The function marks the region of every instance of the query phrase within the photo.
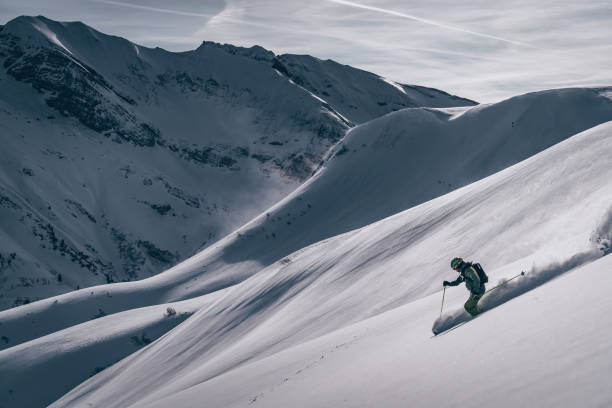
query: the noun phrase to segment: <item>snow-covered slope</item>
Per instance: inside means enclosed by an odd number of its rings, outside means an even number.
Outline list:
[[[154,341],[190,316],[196,311],[209,305],[223,294],[222,290],[213,294],[167,305],[159,305],[135,309],[105,317],[102,310],[95,319],[77,326],[71,327],[9,349],[4,356],[1,370],[8,375],[3,376],[3,391],[20,396],[15,400],[7,400],[12,406],[45,406],[83,381]],[[44,387],[37,387],[36,393],[25,393],[24,390],[31,387],[28,383],[44,384]],[[49,375],[52,373],[63,373],[60,375]]]
[[[475,107],[452,115],[445,111],[425,109],[409,109],[391,114],[353,129],[318,174],[285,199],[237,231],[191,258],[162,274],[137,283],[126,283],[81,290],[62,297],[48,299],[0,314],[3,330],[9,340],[0,347],[9,347],[91,319],[102,311],[107,314],[135,308],[192,298],[237,284],[277,261],[287,262],[286,256],[320,240],[360,227],[436,197],[532,155],[584,129],[606,120],[612,120],[612,101],[602,96],[605,90],[583,89],[565,89],[524,95],[492,105]]]
[[[41,17],[20,17],[7,23],[0,31],[0,142],[2,146],[0,170],[0,309],[79,288],[102,283],[140,279],[161,272],[226,235],[290,192],[309,176],[332,145],[341,138],[349,127],[404,106],[447,106],[470,105],[474,102],[431,90],[431,98],[418,99],[372,74],[305,56],[294,58],[308,60],[308,67],[338,65],[335,76],[323,79],[335,98],[327,103],[325,96],[296,83],[274,54],[258,46],[248,49],[205,42],[197,50],[181,53],[142,47],[127,40],[98,32],[81,23],[61,23]],[[293,68],[291,76],[296,79],[305,68]],[[363,83],[358,87],[352,80],[357,78]]]
[[[231,259],[233,271],[237,269],[237,261],[258,261],[265,265],[309,244],[371,223],[444,194],[494,173],[529,157],[584,130],[612,119],[612,100],[605,96],[608,89],[586,89],[551,90],[518,96],[496,104],[456,109],[408,109],[392,113],[352,129],[335,150],[321,171],[280,203],[240,230],[242,237],[224,250],[224,256]],[[268,239],[273,239],[272,251],[269,247]]]
[[[389,112],[409,107],[435,107],[464,106],[470,101],[450,95],[438,90],[419,86],[399,84],[371,73],[329,60],[324,61],[307,55],[294,55],[286,54],[278,57],[275,67],[289,77],[296,83],[323,98],[341,114],[357,123],[362,123],[385,114]],[[400,92],[390,92],[394,88]],[[386,86],[380,86],[382,81]]]
[[[612,122],[607,122],[558,144],[533,157],[482,180],[368,226],[311,245],[285,257],[231,288],[157,341],[90,379],[57,402],[55,406],[146,406],[156,402],[189,406],[196,398],[213,406],[243,405],[260,400],[279,384],[291,381],[288,372],[301,372],[317,363],[310,360],[313,349],[307,345],[289,348],[405,304],[395,312],[415,341],[408,356],[420,356],[410,374],[436,375],[428,367],[431,346],[427,343],[431,325],[439,310],[440,282],[455,274],[447,268],[449,257],[460,255],[480,261],[487,269],[492,283],[526,269],[537,284],[607,253],[612,235],[611,189],[609,164],[612,157]],[[35,326],[51,316],[63,318],[67,304],[78,310],[88,307],[82,291],[58,297],[55,306],[44,301],[2,313],[3,327],[16,336],[29,328],[16,326],[7,317],[26,311]],[[150,289],[153,281],[177,282],[183,268],[189,276],[194,265],[201,267],[198,258],[146,281],[93,288],[92,292],[106,290],[121,303],[128,297],[118,295],[118,288],[138,296],[143,287]],[[316,354],[351,346],[345,334],[319,339],[315,343]],[[27,401],[27,375],[13,381],[13,391],[5,401]],[[466,299],[465,291],[447,291],[447,307],[456,308]],[[259,371],[241,391],[226,395],[240,386],[230,380],[253,373]],[[8,367],[16,347],[0,352],[0,367]],[[468,324],[476,325],[505,309],[510,303]],[[344,396],[328,390],[320,395],[331,398],[321,406],[333,405],[335,396]],[[366,375],[368,365],[352,364],[357,374]],[[384,317],[374,326],[379,333],[388,327]],[[476,370],[482,360],[459,360],[473,363],[467,370]],[[174,286],[175,295],[189,293],[188,288]],[[475,339],[469,335],[460,347],[469,348]],[[40,339],[19,347],[35,350]],[[593,380],[598,369],[584,373],[586,380]],[[58,349],[46,341],[45,355]],[[557,322],[564,316],[550,313],[549,320]],[[371,345],[381,339],[377,335],[366,339]],[[322,377],[320,387],[331,384],[328,377]],[[57,390],[44,389],[47,396],[59,394]],[[522,337],[512,338],[519,344],[527,333],[519,332]],[[396,336],[379,342],[383,348]],[[91,293],[91,305],[101,301]],[[289,394],[279,393],[277,398],[289,398]],[[271,360],[260,360],[283,351]],[[224,392],[210,391],[223,385]],[[540,370],[530,378],[537,380]]]
[[[608,293],[612,280],[612,256],[607,256],[506,304],[441,337],[431,338],[428,328],[439,306],[439,295],[429,297],[297,346],[160,399],[152,399],[133,407],[190,407],[203,401],[209,407],[407,407],[507,407],[526,406],[549,407],[604,407],[612,404],[608,378],[612,365],[612,332],[607,329],[612,323],[610,312],[612,300]],[[67,400],[54,406],[72,406]]]
[[[216,406],[231,406],[224,398],[238,397],[232,403],[248,405],[250,399],[285,381],[274,374],[275,366],[259,362],[262,372],[251,379],[247,388],[249,400],[240,392],[227,396],[239,384],[227,380],[255,361],[285,350],[284,358],[289,362],[282,375],[312,364],[288,348],[388,310],[402,305],[407,338],[418,339],[408,356],[423,355],[414,367],[402,366],[412,376],[422,373],[432,380],[438,371],[430,371],[428,364],[435,367],[440,363],[428,342],[442,339],[429,340],[431,323],[439,312],[440,283],[454,274],[448,267],[449,257],[461,255],[483,262],[493,283],[524,269],[537,276],[558,262],[560,273],[578,254],[585,263],[605,254],[612,236],[612,189],[609,166],[612,155],[612,122],[608,122],[571,138],[527,160],[485,179],[366,227],[311,245],[274,264],[232,288],[211,306],[203,309],[155,343],[92,378],[58,401],[54,406],[146,406],[155,402],[188,406],[196,398]],[[566,307],[555,310],[560,303],[567,302],[567,284],[552,292],[560,298],[543,310],[523,328],[527,330],[545,317],[554,327],[540,332],[539,345],[558,332],[572,334],[567,338],[556,338],[562,351],[569,349],[573,338],[585,340],[567,324]],[[503,357],[499,352],[491,356],[483,353],[480,359],[459,358],[468,373],[483,365],[490,368]],[[596,362],[603,356],[577,352],[579,358],[591,358],[584,364],[595,364],[597,369],[583,371],[580,384],[592,383],[606,366]],[[493,310],[470,324],[479,328],[479,335],[498,326],[503,317],[491,318],[511,306]],[[545,392],[547,383],[539,381],[549,368],[533,365],[524,366],[532,368],[530,380],[538,393]],[[447,307],[456,308],[467,298],[464,290],[447,291]],[[505,344],[514,345],[513,353],[519,353],[528,333],[518,330]],[[454,347],[468,351],[479,337],[470,335]],[[511,325],[526,309],[533,310],[535,305],[529,304],[508,316]],[[603,337],[607,325],[584,325]],[[585,275],[580,291],[597,286]],[[321,405],[333,405],[338,394],[328,391],[323,394],[333,399]],[[607,349],[593,336],[590,344],[600,351]],[[352,368],[365,375],[367,368],[354,361]],[[350,337],[342,336],[342,342],[333,341],[334,347],[350,341]],[[596,302],[593,311],[605,308],[608,303]],[[225,392],[208,391],[222,384]],[[573,356],[561,361],[568,365],[575,361]],[[508,336],[515,331],[506,328],[503,333]],[[559,387],[559,376],[550,382]],[[579,391],[576,396],[589,392],[587,388]],[[454,332],[466,331],[469,325]],[[425,300],[433,292],[436,297]]]
[[[390,113],[354,128],[327,156],[319,172],[299,188],[241,228],[166,272],[140,281],[95,286],[0,312],[0,379],[0,406],[46,406],[64,395],[53,406],[189,406],[298,405],[405,406],[409,397],[418,405],[454,405],[433,391],[434,378],[444,366],[440,356],[453,363],[441,388],[446,395],[455,393],[461,405],[530,405],[540,397],[544,406],[578,400],[589,406],[607,405],[611,397],[600,381],[609,366],[607,325],[588,319],[609,309],[603,286],[589,287],[610,265],[610,257],[597,260],[612,251],[612,188],[609,165],[612,158],[612,105],[609,88],[554,90],[519,96],[497,104],[467,108],[412,108]],[[102,252],[143,272],[165,267],[192,236],[180,241],[175,234],[201,230],[203,225],[226,225],[256,213],[304,178],[348,127],[383,113],[385,105],[359,95],[351,85],[358,78],[373,96],[392,88],[389,111],[409,104],[410,89],[346,67],[346,81],[318,94],[343,66],[306,57],[274,56],[259,47],[248,49],[205,43],[196,51],[178,54],[142,48],[119,38],[104,36],[81,24],[57,23],[41,18],[21,18],[1,29],[5,71],[0,72],[2,119],[3,139],[12,148],[3,152],[1,167],[2,273],[35,268],[38,257],[54,267],[56,281],[75,283],[79,266],[102,275]],[[457,255],[483,263],[493,284],[526,269],[528,274],[481,300],[486,315],[432,340],[431,326],[439,312],[441,280],[454,278],[447,261]],[[473,379],[459,375],[480,370],[493,378],[493,368],[518,362],[488,382],[483,395],[461,392]],[[201,193],[203,183],[232,203],[226,215],[201,218],[204,204],[216,202]],[[468,295],[461,287],[446,291],[447,320],[466,321],[460,306]],[[33,285],[54,286],[34,269],[32,281],[18,280],[12,287],[26,291]],[[575,368],[571,391],[556,368]],[[474,352],[474,343],[491,331],[495,341]],[[347,100],[364,100],[352,116]],[[511,380],[514,394],[502,392]],[[585,306],[590,295],[603,297]],[[172,199],[169,210],[159,199]],[[411,385],[396,391],[405,378]],[[247,140],[248,154],[238,149]],[[570,288],[579,293],[567,300]],[[241,67],[254,76],[245,79]]]

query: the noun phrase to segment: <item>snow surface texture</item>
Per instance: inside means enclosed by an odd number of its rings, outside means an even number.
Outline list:
[[[612,300],[608,293],[612,280],[612,256],[607,256],[505,304],[443,336],[432,338],[429,329],[433,313],[439,305],[439,295],[425,298],[228,372],[218,377],[159,399],[149,399],[132,407],[191,407],[196,400],[212,407],[380,407],[515,407],[519,406],[556,407],[603,407],[612,405],[612,398],[607,379],[612,366],[610,355],[612,340],[610,311]],[[66,401],[51,406],[79,406]]]
[[[566,272],[593,261],[601,256],[612,253],[612,206],[589,240],[593,247],[572,256],[567,260],[540,267],[534,267],[526,274],[515,279],[509,280],[503,279],[497,283],[488,285],[490,292],[481,298],[478,305],[479,311],[484,312],[500,305],[557,277]],[[436,334],[462,323],[473,319],[465,310],[461,309],[443,315],[435,321],[432,330]]]
[[[343,137],[349,127],[404,107],[473,105],[470,101],[427,88],[404,86],[396,88],[374,74],[307,56],[278,56],[260,47],[244,48],[205,42],[196,51],[177,53],[138,46],[124,39],[98,32],[81,23],[60,23],[41,17],[20,17],[7,23],[0,32],[0,142],[2,146],[0,173],[0,310],[91,285],[145,278],[165,270],[230,233],[293,190],[312,173],[331,146]]]
[[[593,247],[583,252],[575,254],[565,261],[551,264],[543,267],[533,267],[526,275],[523,270],[521,276],[513,277],[508,280],[503,279],[496,283],[487,285],[487,292],[478,303],[478,310],[483,313],[529,291],[566,272],[593,261],[601,256],[612,253],[612,206],[590,239]],[[474,318],[463,309],[459,309],[441,315],[434,323],[432,330],[434,334],[438,334]]]
[[[609,165],[612,155],[612,121],[578,135],[508,169],[439,198],[358,230],[314,244],[274,264],[229,290],[226,295],[211,307],[200,311],[172,332],[137,355],[118,363],[78,387],[59,401],[55,406],[76,406],[87,403],[102,406],[143,406],[203,383],[220,379],[222,375],[280,351],[398,306],[417,301],[429,293],[437,292],[435,305],[429,310],[429,323],[435,318],[438,307],[441,281],[447,276],[449,254],[473,254],[473,258],[483,263],[492,280],[508,277],[533,264],[544,266],[567,259],[594,247],[592,235],[605,224],[612,199]],[[449,308],[461,305],[467,296],[459,290],[448,294]],[[144,372],[155,372],[154,376],[141,377]],[[426,325],[426,335],[430,336],[430,325]]]
[[[492,105],[480,106],[454,114],[424,109],[409,109],[394,113],[355,128],[343,142],[351,150],[341,154],[341,145],[318,174],[285,199],[234,233],[163,274],[137,283],[125,283],[78,291],[56,299],[48,299],[0,314],[2,332],[10,340],[0,347],[9,347],[91,319],[103,310],[107,315],[125,310],[195,297],[237,284],[277,261],[289,262],[291,253],[319,241],[365,225],[436,197],[532,155],[570,136],[573,129],[587,128],[607,118],[612,120],[612,103],[593,89],[567,89],[528,94]],[[448,261],[445,253],[434,264],[439,268],[446,268]],[[518,118],[524,119],[519,133],[511,123]],[[494,149],[495,144],[508,146],[504,149]],[[429,269],[428,260],[423,258],[422,263]],[[433,287],[422,287],[433,292]]]
[[[189,406],[195,401],[206,401],[207,406],[243,406],[258,403],[268,406],[336,406],[345,399],[353,406],[405,406],[407,402],[448,406],[460,401],[469,406],[474,396],[459,393],[473,378],[458,373],[492,370],[518,360],[523,364],[504,371],[503,380],[520,378],[519,384],[532,384],[525,393],[503,392],[506,382],[495,379],[476,400],[509,407],[518,397],[532,402],[543,396],[544,406],[553,406],[559,396],[586,401],[587,406],[605,405],[610,394],[600,393],[587,400],[590,391],[600,391],[602,374],[610,368],[605,354],[611,343],[602,326],[580,318],[610,307],[603,295],[590,304],[581,296],[567,298],[568,285],[584,296],[593,281],[591,277],[550,290],[570,278],[565,277],[491,311],[468,324],[481,329],[454,340],[429,339],[431,323],[439,313],[440,283],[455,273],[448,268],[449,257],[460,255],[483,263],[493,283],[523,270],[544,271],[538,284],[566,269],[555,264],[577,266],[582,254],[605,255],[609,250],[610,204],[612,200],[609,165],[612,155],[612,122],[608,122],[563,141],[503,171],[375,223],[304,247],[268,265],[256,261],[264,246],[247,246],[252,272],[245,273],[247,261],[237,265],[235,258],[219,256],[233,243],[244,241],[240,236],[273,216],[265,213],[237,233],[165,273],[141,282],[99,286],[0,313],[4,333],[34,339],[22,346],[36,351],[41,329],[48,333],[79,324],[100,304],[113,308],[104,324],[134,304],[191,297],[204,305],[190,318],[147,347],[92,377],[56,402],[53,406]],[[14,379],[11,391],[0,389],[3,403],[46,404],[62,393],[56,389],[42,386],[35,402],[27,391],[30,378],[26,375]],[[359,162],[339,164],[351,155],[335,155],[318,175],[270,211],[298,201],[330,173],[344,171],[350,175]],[[557,360],[562,367],[576,367],[577,391],[567,389],[565,374],[550,375],[556,368],[533,355],[545,348],[544,358],[548,358],[552,340],[563,354]],[[484,115],[487,110],[479,107],[455,115],[437,112],[449,122]],[[447,291],[447,309],[459,309],[467,296],[464,290]],[[304,204],[325,208],[336,198],[323,189]],[[508,327],[499,331],[499,319],[490,318],[524,299],[528,303],[506,316]],[[377,161],[380,169],[401,157],[387,153],[372,157],[355,155],[355,159]],[[548,292],[546,310],[536,314],[531,295],[543,291]],[[545,93],[566,101],[568,93],[583,92],[599,103],[596,90],[564,90]],[[64,358],[53,342],[44,341],[45,349],[31,364],[49,354]],[[494,338],[484,351],[472,345],[490,331]],[[0,352],[0,371],[12,357],[13,348]],[[219,295],[212,291],[214,284],[235,280]],[[70,336],[77,343],[84,323],[73,327]],[[530,343],[535,332],[536,349],[527,352],[519,344]],[[365,204],[379,198],[365,193],[359,202]],[[343,355],[338,364],[326,364],[331,355]],[[396,119],[402,112],[384,117],[381,126]],[[77,373],[65,383],[73,384],[85,379]],[[280,231],[291,237],[291,224],[284,223]],[[328,223],[311,223],[310,229],[328,228]],[[554,329],[540,329],[546,317]],[[595,110],[578,103],[574,108],[590,112]],[[570,354],[569,349],[579,341],[580,349]],[[521,313],[530,317],[523,323],[517,322]],[[447,344],[441,351],[431,341]],[[452,368],[439,377],[446,363]],[[443,399],[454,393],[459,396],[451,401]],[[500,343],[511,350],[497,350]],[[570,276],[584,274],[581,268]],[[451,333],[465,333],[460,327]]]
[[[485,294],[478,303],[478,309],[480,313],[483,313],[527,292],[568,271],[588,263],[608,253],[603,247],[597,247],[575,255],[563,262],[553,264],[540,268],[534,268],[527,273],[517,277],[513,277],[508,280],[504,279],[492,285],[491,292]],[[434,323],[432,330],[434,334],[438,334],[455,327],[474,318],[462,308],[441,315]],[[604,236],[609,237],[605,239],[607,243],[612,235],[612,229],[608,229]],[[608,217],[608,224],[611,217]]]
[[[76,406],[91,403],[95,406],[147,406],[158,400],[170,405],[185,406],[195,397],[180,397],[185,390],[205,389],[198,400],[209,400],[211,390],[225,376],[256,361],[337,329],[399,306],[419,302],[426,294],[437,292],[428,314],[429,324],[424,327],[426,338],[431,335],[430,325],[439,309],[440,285],[447,272],[449,254],[471,254],[487,268],[492,281],[511,276],[533,264],[544,266],[567,260],[596,246],[592,239],[594,233],[607,223],[612,194],[608,165],[612,157],[612,121],[578,135],[508,169],[449,194],[363,228],[307,247],[276,263],[229,290],[225,296],[209,308],[201,310],[176,329],[138,354],[113,366],[81,385],[53,406]],[[458,290],[447,295],[450,309],[463,304],[467,292]],[[248,405],[246,399],[210,405],[217,406]],[[238,383],[230,382],[224,390],[227,395]],[[327,377],[322,376],[319,384],[325,384]],[[141,373],[156,373],[144,378]],[[478,369],[467,367],[466,373]],[[484,320],[488,313],[476,320]]]
[[[9,349],[3,352],[2,361],[2,372],[11,374],[3,377],[3,390],[8,390],[9,394],[25,391],[29,386],[25,381],[33,381],[37,384],[46,384],[42,389],[37,387],[37,391],[24,399],[26,392],[16,401],[9,401],[11,406],[43,406],[65,393],[83,381],[150,343],[169,331],[199,309],[206,306],[223,293],[220,292],[202,299],[198,298],[166,305],[159,305],[136,309],[108,316],[101,310],[95,320],[71,327]],[[48,375],[54,372],[61,375]]]

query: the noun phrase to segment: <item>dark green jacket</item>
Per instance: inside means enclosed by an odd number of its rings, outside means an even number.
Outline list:
[[[472,266],[472,264],[468,262],[463,262],[460,268],[459,273],[459,277],[455,280],[449,283],[449,286],[456,286],[464,282],[466,283],[466,287],[471,293],[479,295],[485,293],[485,285],[481,282],[477,272]]]

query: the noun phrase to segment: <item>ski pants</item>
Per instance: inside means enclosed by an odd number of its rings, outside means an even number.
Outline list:
[[[464,305],[465,310],[471,315],[474,316],[478,314],[477,304],[483,294],[479,294],[471,293],[470,297],[469,298]]]

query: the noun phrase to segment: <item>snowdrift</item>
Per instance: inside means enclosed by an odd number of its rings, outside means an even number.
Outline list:
[[[222,297],[140,352],[110,367],[79,386],[55,403],[54,407],[90,404],[102,406],[148,406],[154,403],[187,406],[196,399],[212,406],[245,405],[285,380],[277,376],[283,369],[265,362],[287,359],[292,370],[308,363],[298,351],[325,341],[330,335],[296,348],[292,347],[402,305],[390,314],[404,321],[405,336],[419,338],[424,330],[429,339],[431,323],[439,309],[440,282],[453,272],[447,267],[449,257],[466,254],[484,264],[493,282],[533,266],[545,271],[555,261],[571,264],[573,255],[589,252],[605,255],[608,230],[612,187],[609,182],[609,163],[612,156],[612,123],[608,122],[581,133],[499,173],[366,227],[316,243],[292,254],[228,289]],[[431,347],[417,342],[409,356],[416,359],[409,376],[422,372],[437,375],[427,367],[441,363]],[[317,371],[318,376],[306,377],[323,389],[321,406],[333,405],[338,395],[345,398],[351,395],[324,387],[326,376]],[[555,290],[556,300],[548,310],[551,319],[561,322],[581,311],[566,315],[553,311],[561,302],[568,302],[564,290]],[[580,372],[581,381],[593,380],[606,366],[589,359],[597,369]],[[516,299],[486,314],[469,325],[486,325],[493,314],[514,304]],[[469,350],[474,338],[470,335],[460,345],[449,345],[449,354]],[[450,309],[460,307],[467,294],[457,292],[448,296]],[[242,391],[231,393],[239,384],[232,381],[246,372],[251,379]],[[483,361],[491,368],[494,362],[509,361],[507,354],[497,353]],[[555,323],[553,332],[577,335],[572,326]],[[551,383],[557,389],[564,384],[558,375],[535,391]],[[576,356],[583,357],[585,349],[564,359],[562,365],[570,365]],[[549,339],[550,330],[540,330],[539,345]],[[528,363],[513,371],[514,375],[535,366]],[[369,366],[354,364],[357,373],[363,374]],[[386,350],[379,337],[373,336],[379,350]],[[258,374],[248,370],[253,367],[268,367]],[[430,394],[418,394],[417,401],[432,398]],[[558,338],[562,351],[571,345]],[[462,357],[459,361],[470,371],[469,361]],[[530,317],[529,330],[535,327],[534,317]],[[489,397],[482,400],[504,401],[499,397]],[[607,307],[602,299],[594,308]],[[350,339],[343,335],[339,348]],[[513,313],[513,328],[520,327]],[[387,365],[391,356],[384,355],[382,361]],[[381,318],[382,326],[389,330],[388,322]],[[583,388],[575,395],[584,395],[589,389]],[[368,327],[367,320],[355,327]],[[407,346],[391,343],[393,349]],[[502,332],[507,336],[514,331],[507,329]],[[278,398],[291,398],[283,392]],[[442,384],[455,384],[449,379]],[[381,401],[386,397],[375,393]],[[250,398],[242,399],[248,391]]]

